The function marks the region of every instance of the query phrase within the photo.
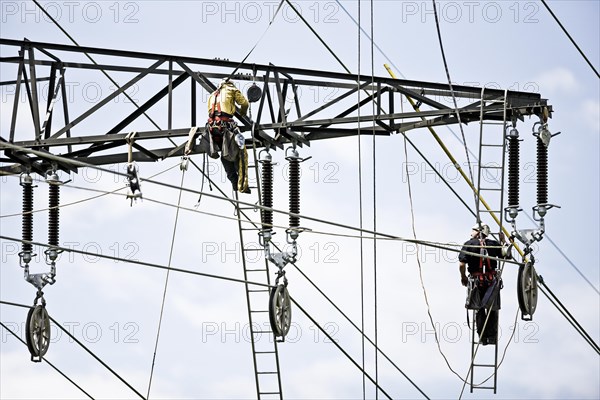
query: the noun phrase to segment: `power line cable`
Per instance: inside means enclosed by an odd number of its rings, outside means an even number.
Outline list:
[[[94,400],[94,398],[68,376],[64,373],[46,358],[45,356],[40,357],[51,367],[57,372],[61,375],[77,388],[89,398]],[[0,325],[10,333],[23,344],[27,347],[27,343],[13,331],[0,321]],[[5,304],[10,304],[8,303],[2,303]]]
[[[551,244],[565,259],[588,284],[594,291],[600,295],[600,291],[596,287],[582,272],[574,263],[560,248],[555,242],[551,240],[550,236],[547,233],[545,236]],[[375,46],[378,50],[385,58],[396,70],[396,71],[402,78],[406,77],[381,48],[375,43]],[[349,17],[370,40],[371,38],[363,28],[362,29],[356,20],[348,11],[339,0],[336,0],[337,3]],[[465,143],[450,126],[446,125],[445,128],[451,132],[451,133],[459,143],[463,144]],[[468,148],[468,154],[477,162],[479,162],[477,155]],[[528,214],[525,210],[525,214],[531,222],[537,222]],[[456,194],[456,196],[466,207],[466,204],[462,198]],[[410,142],[415,149],[417,148]],[[467,208],[472,212],[468,206]]]
[[[91,167],[98,170],[126,177],[126,174],[119,172],[84,163],[80,161],[74,160],[59,156],[21,147],[5,142],[0,142],[0,149],[5,148],[9,148],[34,154],[46,159],[58,161],[81,167]],[[416,241],[403,238],[393,235],[375,231],[368,229],[362,229],[349,225],[327,220],[301,214],[298,214],[301,218],[315,222],[321,223],[341,228],[360,232],[364,234],[375,235],[385,238],[399,240],[414,243]],[[223,197],[208,193],[201,194],[215,199],[228,201],[233,204],[237,204],[257,209],[267,209],[280,214],[289,215],[289,211],[284,211],[255,204]],[[175,185],[146,178],[140,177],[140,180],[146,182],[173,189],[181,189]],[[184,187],[182,190],[190,193],[199,194],[202,192]],[[417,241],[419,243],[433,247],[441,248],[442,247],[431,244],[433,242]],[[455,251],[453,248],[451,251]]]
[[[372,176],[373,226],[373,230],[377,232],[377,202],[376,179],[376,134],[375,130],[376,124],[375,116],[376,110],[375,93],[373,93],[372,110],[372,170],[373,178]],[[377,347],[378,341],[378,291],[377,268],[377,243],[376,236],[373,234],[373,266],[374,298],[374,334],[375,344]],[[374,4],[372,0],[370,2],[370,24],[371,38],[370,42],[371,70],[371,86],[375,88],[374,69]],[[379,373],[378,354],[376,351],[375,356],[375,378],[377,384],[379,381]],[[376,389],[375,399],[378,400],[379,393]]]
[[[434,17],[436,26],[437,34],[444,66],[455,110],[458,124],[459,126],[466,156],[471,182],[474,182],[473,173],[470,162],[468,148],[462,124],[461,118],[452,84],[448,66],[444,50],[440,27],[437,12],[437,8],[435,0],[432,0],[433,4]],[[473,192],[476,208],[478,210],[479,199],[479,195],[474,187]],[[477,222],[480,222],[480,216],[477,214]]]
[[[130,384],[107,364],[102,360],[93,352],[90,350],[79,340],[59,323],[51,316],[48,318],[61,330],[65,333],[83,349],[102,365],[130,389],[138,396],[142,399],[145,399],[143,395],[141,394]],[[0,304],[10,305],[25,308],[32,308],[26,305],[15,303],[8,302],[0,300]],[[9,239],[9,238],[2,237],[2,238]],[[58,247],[55,248],[59,249]]]
[[[596,75],[600,79],[600,75],[598,71],[591,62],[578,45],[573,38],[568,32],[558,18],[550,8],[545,0],[541,0],[542,3],[548,11],[571,42],[575,47],[580,54]]]
[[[180,189],[178,197],[177,205],[174,224],[168,260],[166,277],[165,278],[164,289],[161,304],[159,320],[151,368],[150,376],[148,384],[147,397],[149,400],[155,364],[161,329],[166,298],[169,279],[171,265],[175,241],[180,208],[182,194],[183,190]],[[185,176],[185,168],[182,172],[181,183],[180,185],[182,189]]]
[[[358,193],[359,201],[359,227],[363,229],[363,200],[362,196],[363,192],[362,187],[362,139],[360,133],[360,122],[357,124],[358,163],[358,179],[359,189]],[[360,121],[361,111],[360,105],[361,99],[360,83],[361,67],[361,38],[360,34],[361,26],[361,0],[358,0],[358,17],[357,54],[358,58],[357,63],[357,114]],[[361,332],[365,332],[365,310],[364,287],[364,244],[362,236],[359,240],[360,250],[360,293],[361,315]],[[365,369],[365,339],[363,335],[361,339],[361,363],[363,369]],[[366,378],[363,373],[362,380],[363,400],[366,400]]]

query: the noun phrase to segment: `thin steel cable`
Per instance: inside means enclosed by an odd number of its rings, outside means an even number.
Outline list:
[[[551,9],[545,0],[541,0],[542,3],[563,31],[580,54],[596,75],[600,79],[600,75],[598,71],[591,62],[578,45]]]
[[[58,206],[53,208],[63,209],[63,208],[83,203],[89,201],[97,199],[101,197],[106,196],[110,194],[115,194],[121,190],[127,189],[127,186],[120,187],[115,189],[111,191],[103,191],[71,185],[66,184],[61,187],[71,188],[75,188],[85,190],[100,192],[101,194],[72,202],[68,203],[62,203]],[[38,209],[23,213],[24,212],[10,214],[0,215],[0,219],[21,216],[27,214],[33,214],[47,211],[52,208],[44,208]],[[174,167],[170,167],[165,170],[155,174],[150,177],[150,179],[154,178],[160,175],[169,171],[178,166],[176,165],[172,166]],[[9,175],[13,177],[20,178],[16,175]]]
[[[476,356],[481,345],[481,340],[479,340],[475,346],[475,350],[471,359],[469,368],[465,377],[463,381],[463,385],[459,396],[459,400],[462,399],[463,394],[466,386],[468,382],[467,381],[470,374],[473,374],[473,369]],[[491,315],[491,311],[495,304],[496,298],[493,298],[486,314],[486,318],[482,327],[481,332],[485,332],[489,319]],[[505,264],[503,261],[498,269],[496,278],[497,280],[497,284],[500,284]],[[501,289],[499,289],[498,298],[499,298]],[[498,368],[496,365],[496,372]],[[473,386],[478,386],[482,384],[481,384]],[[487,377],[486,381],[489,379]]]
[[[358,0],[358,22],[357,53],[358,57],[357,66],[357,114],[360,121],[361,111],[360,106],[361,96],[360,85],[361,63],[361,38],[360,34],[361,24],[361,0]],[[359,227],[363,229],[363,212],[362,189],[362,152],[361,145],[360,122],[357,124],[358,163],[359,201]],[[361,332],[365,332],[365,312],[364,289],[364,247],[363,238],[359,238],[360,250],[360,293],[361,315]],[[363,335],[361,339],[361,364],[363,371],[365,368],[365,339]],[[362,380],[363,400],[366,400],[366,378],[363,373]]]
[[[260,36],[258,40],[242,60],[238,64],[235,69],[231,72],[227,79],[231,79],[232,77],[239,68],[247,59],[255,49],[262,40],[273,23],[281,8],[285,0],[281,0],[271,20],[268,24],[262,35]]]
[[[567,261],[586,282],[594,291],[600,295],[600,291],[595,286],[572,261],[566,255],[558,246],[555,242],[552,241],[548,235],[546,237],[553,246]],[[47,13],[45,9],[34,0],[36,4],[56,25],[75,45],[79,46],[79,44],[54,20],[52,16]],[[345,66],[327,45],[323,41],[317,33],[310,26],[307,21],[303,19],[305,23],[311,30],[328,49],[346,70],[348,72],[349,72]],[[404,76],[402,73],[394,63],[390,61],[386,54],[377,46],[378,49],[395,68],[400,75]],[[118,88],[120,87],[103,69],[102,71],[106,77]],[[138,108],[140,108],[135,101],[126,93],[123,94]],[[145,113],[144,114],[157,129],[160,129],[158,125]],[[338,3],[342,8],[350,17],[356,24],[356,22],[339,1]],[[454,131],[449,127],[447,127],[457,140],[461,141],[460,140]],[[202,170],[191,160],[192,165],[198,170],[202,172],[204,176],[206,176]],[[469,158],[468,154],[471,153],[477,162],[479,161],[475,155],[468,149],[467,158]],[[529,214],[525,213],[531,222],[535,222]],[[98,64],[89,56],[86,52],[86,56],[95,64]],[[563,27],[559,20],[555,17],[560,26]],[[545,4],[548,9],[553,16],[554,15],[547,5]],[[294,11],[301,16],[296,9],[292,7]],[[174,146],[176,144],[169,138],[169,139]],[[463,144],[467,144],[464,140],[464,136],[463,135]],[[364,31],[359,25],[360,30]],[[565,33],[569,36],[565,29]],[[209,178],[209,186],[211,182]],[[461,134],[462,132],[462,126],[461,128]],[[576,43],[574,43],[577,47]]]
[[[577,321],[573,316],[551,290],[546,284],[544,280],[540,276],[539,282],[549,293],[552,298],[557,302],[560,307],[564,312],[563,315],[569,320],[576,324],[576,329],[579,330],[581,335],[588,339],[591,346],[600,354],[600,346],[595,343],[593,339]]]
[[[159,264],[123,258],[96,253],[88,252],[71,248],[67,248],[58,246],[50,246],[49,244],[32,241],[24,241],[24,240],[3,235],[0,235],[0,239],[2,239],[22,243],[28,243],[37,246],[48,248],[52,247],[63,252],[65,252],[91,256],[104,259],[131,264],[152,268],[164,270],[168,270],[167,266]],[[250,285],[255,285],[263,287],[273,287],[266,284],[218,275],[172,267],[169,270],[182,273],[210,278],[239,283],[246,283]]]
[[[600,295],[600,291],[581,271],[574,263],[560,248],[555,242],[551,240],[550,236],[546,233],[545,237],[551,244],[565,259],[571,266],[586,282],[594,291]],[[375,46],[391,65],[395,68],[397,73],[404,79],[405,76],[400,70],[390,59],[384,51],[375,43]],[[357,21],[352,16],[346,9],[339,0],[336,0],[337,3],[356,25],[358,25]],[[449,130],[454,137],[462,144],[461,140],[454,130],[450,126],[446,125],[445,128]],[[468,152],[475,162],[479,162],[477,155],[468,148]],[[532,223],[536,223],[528,212],[524,210],[524,213]],[[458,199],[473,213],[461,197],[455,194]],[[370,38],[366,31],[359,26],[359,28],[370,40]],[[498,183],[497,179],[495,183]],[[412,142],[408,141],[412,144]]]
[[[341,346],[326,330],[322,328],[314,318],[302,307],[298,303],[295,299],[290,296],[290,299],[295,306],[325,335],[329,341],[333,344],[353,363],[362,373],[365,376],[375,385],[377,390],[381,390],[385,395],[388,399],[392,399],[385,390],[381,388],[376,380],[375,380],[352,358],[349,353],[344,350]]]
[[[376,108],[376,103],[375,98],[372,102],[372,153],[373,184],[372,188],[373,194],[373,230],[377,232],[377,202],[376,179],[376,134],[375,130],[376,124],[375,118]],[[374,297],[374,333],[375,345],[377,348],[378,342],[378,292],[377,269],[377,244],[376,235],[373,235],[373,253]],[[372,0],[370,2],[370,24],[371,38],[370,42],[371,70],[371,84],[373,88],[375,87],[374,70],[374,4]],[[375,379],[377,388],[379,381],[379,373],[378,354],[376,351],[375,356]],[[375,398],[377,400],[379,397],[379,391],[376,389]]]
[[[438,350],[451,372],[455,374],[458,378],[462,380],[462,378],[451,366],[446,356],[442,350],[441,346],[433,318],[431,312],[431,310],[426,290],[422,273],[422,267],[417,246],[416,257],[419,273],[419,277],[422,288],[428,316],[434,331],[434,335]],[[406,135],[404,135],[405,138],[404,143],[405,165],[407,176],[407,189],[410,207],[411,225],[414,238],[417,238],[415,223],[414,207],[413,202],[410,175],[408,172],[408,156]]]
[[[466,155],[470,178],[471,182],[474,182],[472,169],[470,161],[468,148],[465,136],[455,95],[452,84],[448,66],[444,50],[440,27],[437,13],[437,9],[435,0],[432,0],[433,4],[434,16],[440,49],[447,78],[457,118]],[[476,209],[479,209],[478,206],[479,201],[478,194],[475,188],[473,188],[473,192]],[[477,214],[477,221],[480,222],[480,216]]]
[[[380,236],[375,240],[389,239],[403,241],[411,243],[418,243],[432,247],[456,252],[460,251],[436,245],[435,242],[421,241],[417,241],[367,229],[361,229],[353,226],[313,217],[301,214],[294,214],[304,219],[349,230],[358,231],[364,234],[375,235]],[[25,148],[4,142],[0,142],[0,148],[10,148],[31,153],[50,160],[55,160],[82,167],[91,167],[98,170],[126,177],[126,174],[73,160],[63,157],[41,152],[39,151]],[[269,208],[252,203],[245,202],[215,195],[208,193],[202,193],[203,195],[220,200],[227,201],[235,205],[236,204],[252,207],[257,210],[266,209],[285,215],[290,215],[289,211],[284,211],[272,208]],[[167,183],[153,180],[146,178],[140,178],[140,180],[146,182],[173,189],[181,189],[174,185]],[[190,193],[199,194],[202,192],[184,187],[182,190]],[[491,256],[490,259],[495,259]]]
[[[45,356],[40,357],[51,367],[57,372],[61,375],[77,388],[89,398],[94,400],[94,398],[75,382],[58,368],[47,359]],[[5,324],[0,321],[0,325],[10,333],[17,339],[27,347],[27,343],[13,331],[6,326]],[[8,303],[3,303],[6,304]]]
[[[154,349],[147,393],[147,399],[150,399],[150,394],[155,364],[161,329],[166,298],[172,259],[176,235],[179,214],[183,190],[180,190],[179,192],[175,217],[168,261],[163,294],[161,304],[158,327],[157,332]],[[185,174],[185,170],[183,170],[181,180],[180,187],[183,188]]]
[[[66,329],[51,316],[49,316],[50,320],[59,328],[65,333],[76,343],[109,371],[130,389],[138,396],[143,399],[145,399],[142,394],[141,394],[130,384],[107,364],[98,357],[95,353],[90,350],[70,332]],[[0,304],[10,305],[25,308],[32,308],[26,305],[15,303],[8,302],[0,300]],[[4,239],[11,240],[10,238],[1,237]],[[54,246],[55,248],[60,250],[59,247]],[[51,247],[48,244],[47,247]]]

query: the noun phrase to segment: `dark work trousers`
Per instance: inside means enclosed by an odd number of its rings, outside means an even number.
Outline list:
[[[483,304],[481,308],[477,311],[476,318],[477,333],[481,339],[492,339],[494,342],[497,338],[498,322],[498,311],[494,310],[498,308],[500,294],[498,292],[492,306],[492,301],[491,298],[487,305]],[[476,290],[479,290],[480,298],[483,299],[489,286],[486,284],[482,284],[484,285],[478,286]],[[482,333],[484,325],[486,330]],[[488,320],[485,326],[486,317]],[[487,316],[489,312],[489,319]]]
[[[223,157],[221,157],[221,161],[226,173],[228,179],[232,184],[233,190],[236,191],[238,190],[238,160],[232,161],[227,160]]]

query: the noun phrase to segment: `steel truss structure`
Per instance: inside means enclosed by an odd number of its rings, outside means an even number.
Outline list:
[[[128,162],[127,136],[134,130],[131,126],[151,109],[163,106],[156,103],[167,102],[168,129],[162,129],[148,117],[157,129],[137,132],[133,146],[137,151],[132,154],[135,161],[154,161],[182,155],[184,144],[167,147],[150,147],[155,139],[173,139],[187,136],[191,127],[199,126],[198,135],[204,131],[205,109],[198,115],[198,87],[211,93],[216,87],[213,81],[230,76],[234,80],[261,85],[262,93],[252,120],[236,112],[236,117],[249,143],[254,139],[257,147],[283,148],[286,143],[310,145],[310,141],[363,134],[389,135],[419,128],[484,120],[497,121],[522,119],[526,116],[537,115],[541,118],[551,115],[552,107],[537,93],[491,89],[477,87],[397,79],[269,65],[233,62],[226,60],[200,58],[5,39],[0,38],[0,44],[3,48],[0,67],[17,66],[16,80],[0,82],[2,86],[14,86],[14,99],[10,131],[0,133],[0,140],[21,147],[51,153],[57,148],[67,148],[60,156],[92,165]],[[76,69],[131,74],[132,78],[74,119],[67,99],[65,79],[68,72]],[[102,110],[118,96],[126,96],[126,90],[150,76],[167,76],[165,85],[123,118],[115,117],[108,132],[83,132],[79,124]],[[15,164],[2,168],[4,173],[21,173],[27,169],[44,175],[51,163],[41,157],[6,148],[1,161]],[[183,96],[189,105],[189,126],[172,127],[174,97],[180,93],[174,90],[186,81],[192,86]],[[16,124],[20,96],[25,90],[33,124],[33,132],[27,137],[18,137]],[[336,90],[323,105],[302,111],[298,92],[302,87],[309,90]],[[412,98],[426,110],[419,112],[396,112],[405,96]],[[468,103],[457,110],[437,100],[453,96]],[[92,55],[119,61],[105,64],[81,62],[82,57]],[[40,106],[41,94],[37,84],[48,81],[46,109]],[[62,103],[62,120],[58,127],[53,114],[59,113],[57,104]],[[65,171],[76,171],[76,167],[58,162],[56,167]],[[358,91],[362,91],[360,101],[356,101]],[[333,113],[335,117],[321,117]]]

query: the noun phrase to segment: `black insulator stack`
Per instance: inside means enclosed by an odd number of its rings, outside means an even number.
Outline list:
[[[272,230],[273,222],[273,214],[272,210],[273,202],[273,165],[271,159],[261,160],[262,166],[262,205],[269,209],[261,209],[262,228],[269,231]]]
[[[295,158],[289,159],[289,212],[292,214],[300,214],[300,170],[299,159]],[[291,215],[289,217],[289,228],[298,228],[300,225],[300,217]]]
[[[31,177],[28,175],[22,182],[21,184],[23,188],[23,203],[22,226],[22,240],[31,242],[33,239],[33,187]],[[22,250],[27,253],[31,253],[32,249],[32,243],[23,243]]]
[[[59,202],[60,188],[58,184],[49,184],[49,209],[48,232],[48,244],[52,246],[59,246]]]
[[[519,163],[519,154],[520,144],[518,136],[510,136],[508,146],[508,196],[508,207],[519,208],[519,174],[520,170]]]
[[[538,136],[537,143],[537,205],[544,205],[548,203],[548,149],[547,147]]]

